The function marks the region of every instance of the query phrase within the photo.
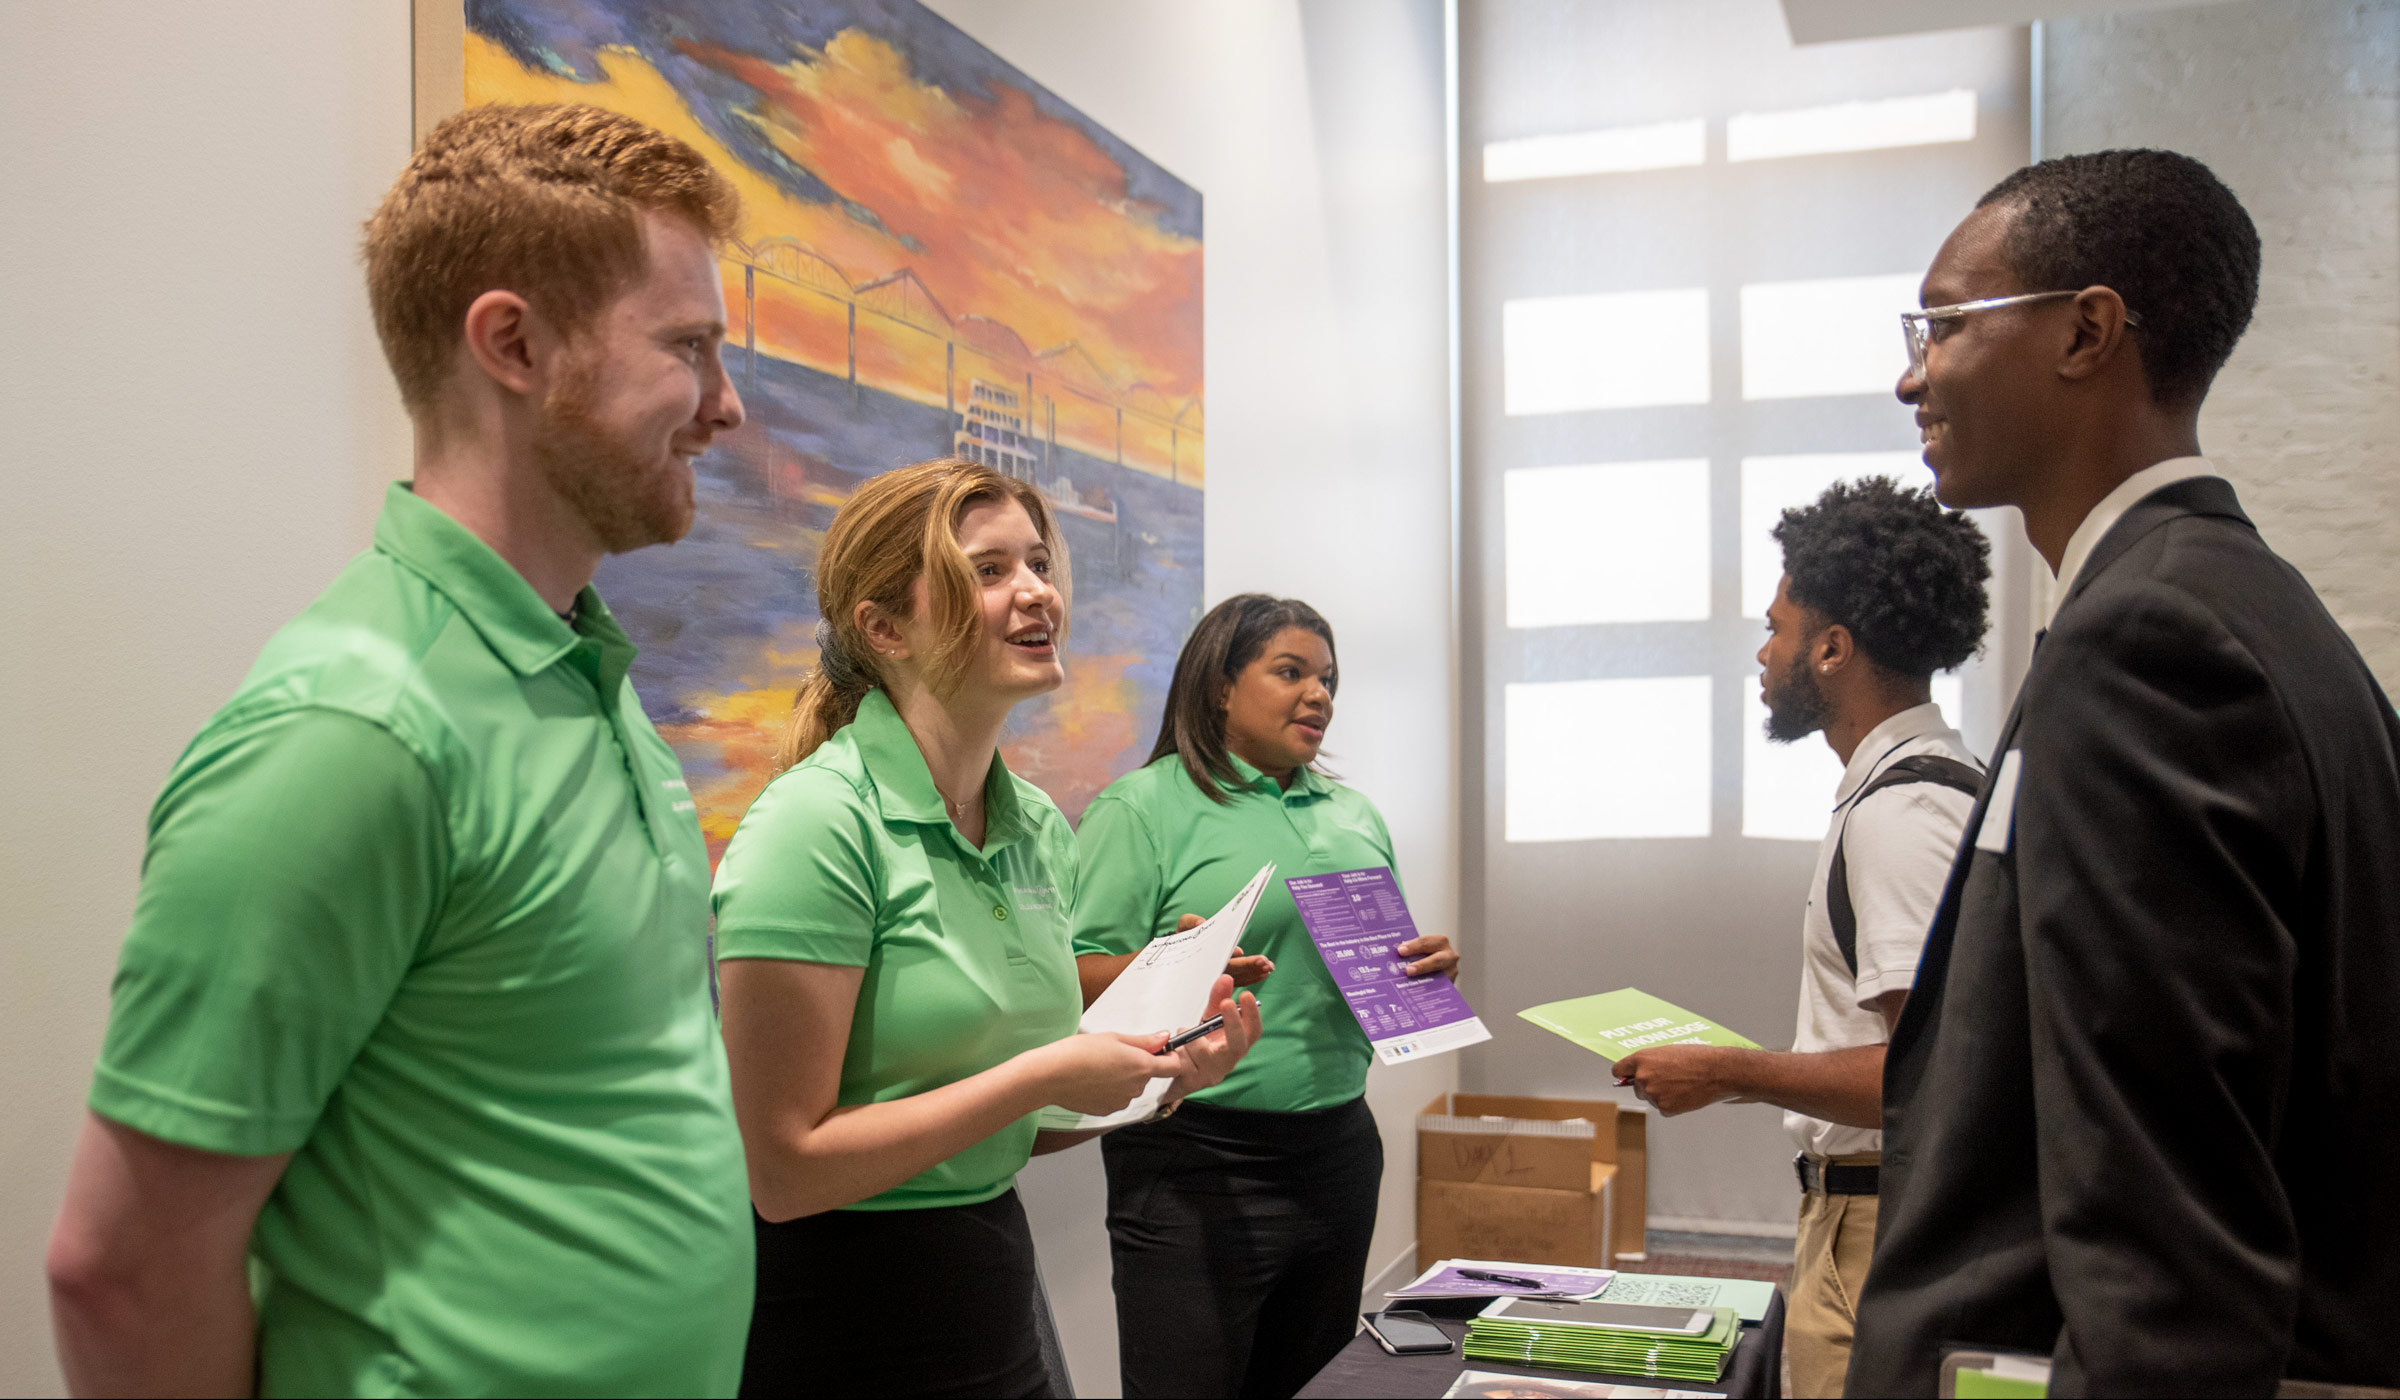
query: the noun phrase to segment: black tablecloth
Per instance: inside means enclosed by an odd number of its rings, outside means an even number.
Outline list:
[[[1721,1379],[1713,1384],[1621,1374],[1559,1370],[1468,1359],[1457,1349],[1444,1354],[1397,1356],[1386,1354],[1364,1330],[1297,1394],[1322,1400],[1381,1397],[1440,1397],[1464,1370],[1496,1372],[1780,1400],[1784,1301],[1778,1290],[1762,1322],[1746,1325]],[[1456,1341],[1464,1337],[1468,1319],[1484,1305],[1480,1300],[1462,1306],[1453,1302],[1410,1302],[1395,1305],[1425,1311]]]

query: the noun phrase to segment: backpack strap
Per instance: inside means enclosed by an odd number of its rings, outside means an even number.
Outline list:
[[[1979,794],[1985,778],[1984,770],[1977,766],[1926,753],[1896,760],[1860,791],[1848,806],[1851,813],[1870,796],[1886,788],[1915,783],[1931,783],[1973,796]],[[1858,968],[1856,951],[1857,923],[1847,879],[1846,850],[1847,813],[1828,872],[1826,894],[1828,916],[1837,946],[1854,979]]]

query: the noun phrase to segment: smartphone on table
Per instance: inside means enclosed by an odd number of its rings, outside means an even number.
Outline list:
[[[1447,1353],[1454,1349],[1454,1342],[1429,1316],[1419,1310],[1389,1310],[1363,1315],[1362,1321],[1370,1336],[1388,1353],[1396,1356]]]

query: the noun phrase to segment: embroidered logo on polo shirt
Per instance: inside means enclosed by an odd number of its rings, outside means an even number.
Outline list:
[[[1012,886],[1017,906],[1021,910],[1052,910],[1055,902],[1055,887],[1050,885],[1026,886]]]

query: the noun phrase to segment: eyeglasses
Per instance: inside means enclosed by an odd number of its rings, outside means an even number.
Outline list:
[[[1957,320],[1970,312],[2081,295],[2080,291],[2061,290],[1978,300],[1900,313],[1904,335],[1909,349],[1911,377],[1921,378],[1927,373],[1927,349],[1930,339],[1930,327],[1933,322]],[[2125,323],[2136,328],[2141,324],[2139,315],[2128,308]]]

